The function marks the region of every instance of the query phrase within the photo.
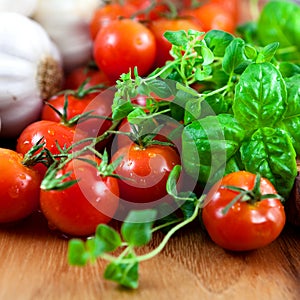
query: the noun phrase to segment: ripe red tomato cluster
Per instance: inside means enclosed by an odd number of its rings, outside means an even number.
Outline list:
[[[94,58],[96,65],[83,66],[66,75],[63,91],[47,100],[43,108],[40,120],[27,126],[20,135],[16,144],[15,150],[0,148],[0,223],[14,222],[25,218],[34,212],[40,210],[48,221],[50,227],[71,236],[87,236],[93,234],[98,224],[110,222],[115,217],[124,213],[124,206],[139,208],[151,207],[161,200],[170,202],[166,189],[166,183],[173,166],[181,164],[180,149],[180,141],[172,144],[166,137],[173,129],[170,123],[152,139],[169,143],[151,144],[135,143],[127,137],[117,135],[114,144],[108,131],[120,128],[129,134],[132,130],[125,117],[117,126],[111,121],[112,107],[115,90],[112,86],[122,73],[126,73],[131,69],[137,66],[139,75],[143,76],[172,58],[169,53],[171,45],[163,36],[166,30],[184,30],[193,29],[205,31],[215,28],[233,32],[237,21],[236,8],[237,1],[202,1],[198,8],[191,8],[191,1],[174,1],[178,10],[178,18],[167,18],[165,14],[171,12],[165,1],[158,0],[153,8],[151,0],[125,0],[122,5],[115,2],[103,6],[96,11],[90,25],[91,36],[94,40]],[[224,248],[232,250],[249,250],[267,245],[279,235],[285,223],[284,209],[278,198],[263,199],[263,195],[276,194],[276,190],[268,180],[261,179],[260,190],[261,194],[257,202],[235,201],[224,215],[223,210],[237,197],[238,192],[227,187],[234,186],[249,191],[253,190],[256,175],[245,172],[238,172],[226,176],[211,189],[206,198],[206,204],[202,210],[203,222],[212,240]],[[58,164],[67,158],[66,163],[61,166],[51,178],[53,185],[45,180]],[[134,100],[137,105],[146,105],[142,96]],[[89,146],[91,139],[98,142],[92,144],[93,150]],[[38,149],[32,153],[32,149],[38,145]],[[110,155],[105,156],[105,148]],[[77,157],[73,153],[80,153]]]
[[[121,200],[123,203],[122,211],[128,202],[136,204],[135,208],[139,210],[139,204],[152,206],[162,199],[168,201],[166,186],[168,176],[175,165],[181,164],[179,152],[171,145],[147,145],[135,144],[129,139],[123,141],[122,145],[113,150],[110,146],[110,137],[104,136],[113,124],[110,118],[115,89],[98,90],[97,85],[85,87],[85,79],[78,83],[80,88],[64,90],[47,100],[43,108],[40,120],[29,125],[22,131],[17,140],[15,150],[0,148],[1,173],[0,180],[3,186],[0,204],[0,209],[3,213],[0,223],[17,221],[40,209],[48,221],[50,227],[71,236],[85,236],[93,234],[98,224],[103,223],[108,223],[118,212]],[[67,158],[67,163],[58,169],[51,181],[61,178],[58,184],[50,188],[43,187],[43,183],[48,177],[49,160],[52,167]],[[109,154],[109,162],[104,163],[101,158],[104,153],[104,148]],[[6,169],[10,170],[9,178],[16,178],[16,182],[5,180],[6,174]],[[28,155],[36,145],[40,145],[32,157]],[[107,137],[100,142],[94,142],[97,138],[103,136]],[[73,181],[73,185],[60,188],[65,184]],[[109,169],[110,163],[116,163],[114,169]],[[100,156],[94,155],[93,151],[99,152]],[[42,159],[35,161],[39,154]]]
[[[140,1],[130,0],[125,0],[123,4],[119,4],[117,0],[105,5],[96,10],[90,24],[91,37],[94,39],[93,56],[95,61],[100,70],[111,80],[114,81],[118,79],[122,73],[127,73],[135,67],[137,67],[139,75],[143,76],[156,68],[165,64],[167,60],[173,59],[169,53],[171,45],[163,35],[166,30],[172,31],[193,29],[200,31],[208,31],[211,29],[219,29],[233,33],[237,24],[237,1],[219,1],[215,0],[207,1],[199,1],[197,8],[192,8],[190,1],[173,1],[172,4],[177,10],[176,17],[170,17],[172,9],[165,1],[159,0],[155,1],[147,0]]]

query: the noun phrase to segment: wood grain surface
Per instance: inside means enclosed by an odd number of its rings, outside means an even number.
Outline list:
[[[50,231],[44,218],[41,214],[36,214],[22,222],[10,227],[0,227],[0,247],[1,251],[0,268],[0,299],[6,300],[49,299],[57,300],[80,299],[106,299],[110,300],[129,299],[158,300],[181,299],[185,300],[204,299],[236,299],[251,300],[255,299],[294,300],[300,299],[300,229],[289,225],[285,229],[280,237],[270,245],[259,250],[238,254],[225,251],[214,244],[204,232],[195,223],[185,228],[172,238],[162,253],[148,261],[141,263],[140,268],[140,287],[136,290],[129,290],[118,287],[115,283],[103,280],[103,272],[107,262],[99,259],[95,264],[82,267],[69,266],[66,257],[68,240]],[[162,236],[157,233],[149,246],[145,247],[142,251],[148,251],[158,243]]]

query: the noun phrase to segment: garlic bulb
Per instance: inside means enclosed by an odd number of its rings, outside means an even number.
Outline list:
[[[31,16],[33,13],[35,9],[37,4],[37,0],[0,0],[0,12],[3,11],[16,12],[22,14],[26,16]]]
[[[48,98],[60,89],[63,77],[61,58],[60,54],[56,46],[41,25],[29,18],[20,14],[12,12],[0,12],[0,115],[2,126],[0,137],[17,137],[26,126],[39,118],[44,99]]]
[[[33,18],[39,22],[43,26],[59,48],[62,55],[65,69],[69,71],[85,64],[92,58],[92,41],[89,29],[89,22],[95,10],[102,4],[102,0],[42,0],[38,0],[37,7],[33,16]]]

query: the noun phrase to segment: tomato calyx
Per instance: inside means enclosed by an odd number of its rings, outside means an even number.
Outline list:
[[[54,155],[46,148],[45,147],[45,142],[42,143],[43,137],[39,140],[38,140],[36,144],[32,146],[30,150],[26,153],[25,154],[22,160],[22,164],[27,167],[31,167],[39,163],[41,163],[48,167],[55,161]]]
[[[105,116],[93,115],[93,110],[85,112],[81,114],[78,114],[69,119],[68,116],[68,96],[73,94],[68,92],[67,92],[64,94],[65,98],[64,101],[63,112],[60,111],[49,102],[45,100],[45,104],[55,111],[55,113],[59,116],[60,120],[61,123],[68,127],[72,127],[79,123],[84,121],[88,119],[95,118],[109,120],[111,120],[111,118]],[[80,101],[80,98],[78,98],[78,101]]]
[[[224,215],[228,213],[228,212],[232,207],[233,205],[239,201],[242,202],[246,202],[252,205],[256,203],[265,199],[278,199],[283,202],[284,198],[278,194],[274,193],[270,194],[262,194],[260,189],[261,175],[257,172],[255,179],[254,186],[252,190],[247,190],[236,186],[226,185],[222,185],[222,187],[233,191],[239,192],[239,194],[232,199],[225,207],[222,211]]]

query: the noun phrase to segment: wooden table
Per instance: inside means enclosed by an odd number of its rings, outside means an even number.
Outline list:
[[[69,266],[66,257],[68,240],[50,231],[43,216],[39,213],[14,226],[0,228],[1,269],[0,278],[0,300],[6,300],[49,299],[53,300],[82,299],[115,300],[124,299],[163,300],[175,299],[190,300],[199,299],[206,300],[222,299],[281,300],[300,299],[300,229],[289,225],[285,229],[280,237],[269,246],[255,251],[241,254],[227,252],[215,245],[203,231],[197,229],[197,222],[183,229],[173,237],[164,250],[154,259],[141,263],[140,268],[140,287],[136,290],[130,290],[122,289],[112,282],[104,280],[102,275],[106,262],[99,259],[96,264],[83,267]],[[158,233],[150,245],[145,247],[143,251],[148,251],[162,238]]]

